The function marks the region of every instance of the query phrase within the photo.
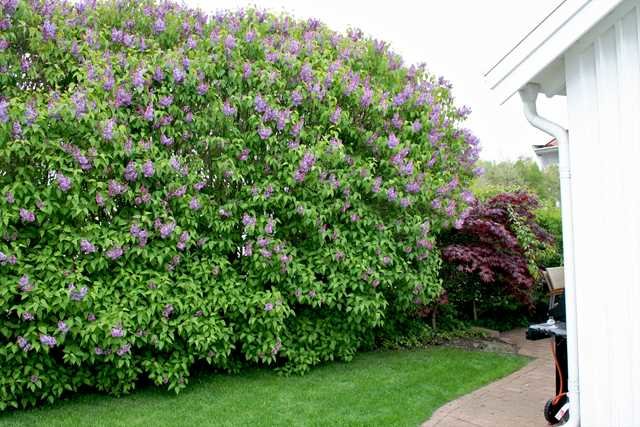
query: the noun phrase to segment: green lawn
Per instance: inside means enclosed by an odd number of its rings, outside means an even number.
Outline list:
[[[527,360],[520,357],[436,347],[423,350],[392,352],[379,352],[359,354],[352,363],[336,363],[316,368],[305,376],[283,377],[269,371],[253,370],[237,375],[220,375],[202,376],[193,380],[185,391],[178,395],[152,388],[140,390],[131,395],[120,398],[94,394],[73,396],[69,400],[35,410],[10,412],[0,415],[0,426],[154,426],[415,426],[430,417],[433,411],[446,402],[510,373],[526,364]]]

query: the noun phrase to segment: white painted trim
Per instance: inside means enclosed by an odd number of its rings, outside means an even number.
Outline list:
[[[561,6],[531,33],[512,51],[490,70],[485,75],[488,85],[497,95],[502,104],[529,82],[546,67],[557,59],[583,35],[620,4],[624,0],[566,0]]]

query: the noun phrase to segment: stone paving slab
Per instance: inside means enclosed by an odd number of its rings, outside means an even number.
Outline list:
[[[543,409],[547,400],[553,396],[555,391],[554,378],[554,368],[549,339],[534,341],[526,341],[524,328],[502,334],[501,338],[515,345],[519,354],[534,358],[530,363],[518,371],[508,376],[449,403],[438,409],[429,420],[424,423],[421,427],[499,427],[503,426],[536,427],[548,426],[543,415]]]

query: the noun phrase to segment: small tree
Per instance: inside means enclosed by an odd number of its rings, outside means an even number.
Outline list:
[[[527,192],[501,193],[485,202],[476,202],[467,212],[463,220],[458,222],[455,229],[443,237],[443,258],[451,264],[445,273],[445,288],[455,296],[454,302],[463,303],[472,303],[474,320],[477,320],[476,302],[490,296],[494,299],[498,296],[506,297],[530,308],[533,306],[532,291],[539,274],[539,269],[535,261],[552,249],[553,237],[537,224],[533,212],[538,206],[538,200]],[[488,289],[485,284],[494,284],[499,286],[499,290],[494,287]]]

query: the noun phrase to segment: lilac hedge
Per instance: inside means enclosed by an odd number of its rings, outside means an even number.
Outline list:
[[[355,29],[342,36],[314,20],[303,22],[250,9],[209,15],[170,3],[81,1],[77,2],[0,0],[0,409],[50,401],[85,386],[117,394],[130,391],[140,378],[179,391],[196,365],[231,371],[247,364],[272,366],[299,373],[318,363],[336,359],[348,360],[392,319],[408,317],[440,295],[439,254],[433,243],[439,230],[462,220],[470,194],[464,190],[474,173],[478,142],[461,124],[469,109],[455,107],[448,82],[428,74],[423,67],[406,67],[384,42],[368,39]]]

